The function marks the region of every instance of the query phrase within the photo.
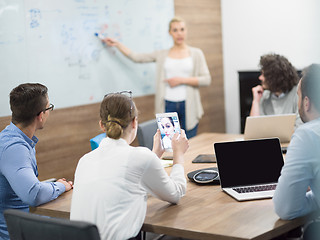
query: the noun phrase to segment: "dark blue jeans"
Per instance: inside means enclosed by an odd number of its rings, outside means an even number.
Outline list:
[[[197,132],[198,124],[192,129],[188,130],[186,130],[186,124],[185,105],[185,101],[177,102],[173,102],[165,100],[165,112],[177,112],[178,114],[179,119],[182,130],[183,128],[186,132],[187,138],[189,139],[195,136],[196,136]]]

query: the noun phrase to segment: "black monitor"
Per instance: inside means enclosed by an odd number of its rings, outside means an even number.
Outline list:
[[[241,121],[241,133],[244,133],[244,129],[246,117],[249,116],[251,108],[252,100],[253,98],[251,89],[255,86],[261,83],[261,81],[257,78],[261,75],[260,71],[238,71],[239,77],[239,81],[240,101]]]

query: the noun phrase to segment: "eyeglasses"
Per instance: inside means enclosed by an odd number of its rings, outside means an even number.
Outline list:
[[[132,116],[132,110],[133,106],[132,101],[132,92],[131,90],[129,91],[123,91],[119,92],[111,93],[106,94],[104,97],[105,98],[110,95],[117,94],[125,95],[125,96],[129,97],[131,101],[130,106],[130,119]]]
[[[104,96],[104,98],[110,95],[115,94],[121,94],[126,96],[130,98],[131,100],[132,98],[132,91],[120,91],[122,92],[109,93]]]
[[[37,116],[40,115],[41,112],[44,112],[48,110],[53,111],[54,107],[54,105],[50,103],[49,107],[41,111],[37,114]]]

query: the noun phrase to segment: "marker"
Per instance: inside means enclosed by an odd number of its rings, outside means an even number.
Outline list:
[[[102,34],[98,33],[94,33],[95,36],[103,40],[104,38],[104,36]]]

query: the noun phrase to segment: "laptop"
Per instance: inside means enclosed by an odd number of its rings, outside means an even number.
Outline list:
[[[279,138],[281,143],[286,143],[290,142],[292,134],[293,134],[296,117],[296,114],[283,114],[281,115],[275,115],[257,116],[247,117],[246,119],[244,135],[244,139],[270,138],[275,137]]]
[[[282,167],[284,163],[279,140],[278,138],[271,138],[267,139],[262,139],[215,143],[214,146],[220,180],[221,189],[237,200],[241,201],[268,198],[272,198],[279,178]]]

